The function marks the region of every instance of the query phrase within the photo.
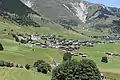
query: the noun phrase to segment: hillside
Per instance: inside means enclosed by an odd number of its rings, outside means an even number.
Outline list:
[[[47,75],[37,73],[32,71],[28,71],[24,69],[0,69],[0,74],[1,80],[23,80],[21,79],[26,80],[24,79],[29,80],[50,80],[50,76],[49,75],[45,76]],[[28,78],[28,76],[29,76],[29,77]]]
[[[47,23],[55,24],[57,26],[56,24],[59,24],[64,27],[64,28],[73,30],[73,28],[89,27],[100,28],[107,28],[111,30],[111,32],[118,33],[119,33],[118,26],[115,22],[114,24],[114,20],[119,20],[120,15],[119,8],[111,7],[106,6],[102,4],[98,4],[90,3],[85,1],[79,0],[65,0],[67,1],[61,0],[39,0],[41,1],[37,0],[16,0],[12,1],[2,0],[1,3],[0,12],[2,15],[0,16],[3,16],[8,19],[12,18],[12,21],[14,21],[20,24],[21,25],[32,25],[36,27],[40,27]]]
[[[35,13],[33,10],[26,6],[19,0],[7,1],[9,0],[1,0],[1,2],[0,9],[4,11],[17,14],[21,16],[27,15],[29,13]]]
[[[4,49],[3,51],[0,51],[0,64],[2,60],[15,63],[15,66],[11,68],[5,67],[0,67],[0,80],[50,80],[52,75],[50,71],[48,74],[46,74],[38,73],[34,67],[33,66],[34,62],[38,60],[43,60],[47,62],[49,64],[54,65],[54,63],[58,64],[62,62],[65,51],[70,51],[73,55],[73,59],[81,60],[82,59],[89,59],[94,60],[100,71],[104,74],[107,79],[105,80],[119,80],[120,78],[120,35],[118,34],[112,34],[111,32],[117,33],[120,32],[120,18],[119,20],[120,16],[119,8],[109,7],[106,6],[101,4],[95,4],[80,0],[11,0],[0,0],[0,43],[3,45]],[[101,58],[105,56],[107,56],[108,60],[108,63],[105,63],[101,62]],[[31,66],[30,70],[26,70],[25,67],[26,64],[30,64]],[[23,66],[23,68],[18,68],[17,69],[16,64]],[[111,53],[110,55],[104,54],[106,53]],[[79,53],[83,54],[82,56],[77,54],[81,54]],[[52,38],[49,36],[53,36]]]
[[[49,63],[52,63],[54,58],[56,62],[60,63],[62,61],[63,53],[64,53],[62,50],[49,48],[43,48],[36,46],[31,47],[24,44],[20,44],[16,42],[15,41],[8,33],[36,33],[36,32],[40,34],[51,34],[55,33],[57,35],[63,35],[66,39],[70,39],[87,40],[91,40],[91,38],[81,35],[70,30],[66,30],[63,28],[51,26],[51,27],[47,25],[43,27],[37,27],[39,28],[33,27],[29,27],[17,25],[7,20],[3,21],[2,19],[0,22],[0,41],[3,45],[5,50],[1,52],[0,53],[0,58],[1,60],[10,61],[24,66],[25,64],[29,64],[28,63],[32,65],[35,61],[40,59],[44,60]],[[119,71],[119,66],[120,68],[119,61],[120,57],[109,57],[110,62],[107,64],[101,63],[100,60],[103,55],[104,57],[104,53],[108,51],[114,52],[115,51],[119,53],[120,51],[119,49],[120,45],[119,43],[115,44],[103,44],[97,45],[94,47],[88,48],[90,47],[81,47],[81,49],[76,52],[82,52],[89,56],[90,59],[94,60],[102,72],[108,73],[112,76],[110,76],[106,74],[107,77],[113,78],[113,77],[118,80],[119,80],[119,73],[115,70]],[[0,74],[2,80],[7,79],[7,80],[11,80],[14,78],[15,80],[28,79],[35,79],[37,80],[38,78],[41,80],[50,80],[51,76],[51,74],[44,75],[42,74],[37,73],[33,70],[27,71],[23,69],[10,69],[4,68],[6,69],[1,69]],[[100,32],[94,32],[91,30],[87,31],[85,30],[81,30],[84,34],[87,33],[93,35],[101,35]],[[79,60],[82,58],[78,57],[74,57],[74,58]],[[106,33],[101,33],[104,34],[109,35],[109,34],[105,32]],[[23,73],[26,76],[22,76]],[[34,49],[36,51],[31,51]],[[13,28],[13,32],[11,31]],[[27,77],[30,76],[31,74],[31,77]],[[3,30],[6,29],[6,31]],[[109,66],[110,65],[112,66]],[[17,73],[19,74],[16,74]]]
[[[112,25],[113,20],[118,20],[120,16],[120,11],[119,13],[120,9],[119,8],[109,7],[106,6],[102,4],[98,4],[90,3],[85,1],[79,0],[20,0],[24,3],[30,7],[30,8],[38,13],[40,13],[44,15],[46,17],[64,26],[69,26],[74,27],[72,26],[84,27],[82,26],[86,27],[90,26],[92,27],[96,27],[96,26],[100,27],[102,26],[106,27],[110,27],[112,26],[113,28],[113,23]]]
[[[0,9],[0,17],[6,19],[8,19],[14,23],[18,23],[20,25],[25,26],[23,25],[28,26],[40,27],[47,23],[50,23],[55,24],[53,22],[43,16],[39,13],[39,14],[27,6],[19,0],[7,1],[9,0],[1,0]]]

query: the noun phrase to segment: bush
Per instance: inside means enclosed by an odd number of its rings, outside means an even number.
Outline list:
[[[0,51],[3,51],[4,49],[1,43],[0,44]]]
[[[64,54],[63,58],[63,62],[69,60],[71,60],[72,56],[71,53],[68,52]]]
[[[20,67],[18,66],[20,65],[16,64],[16,68]]]
[[[106,57],[102,57],[101,62],[108,63],[108,58]]]
[[[10,62],[2,61],[1,59],[0,64],[0,66],[2,67],[6,66],[4,67],[14,67],[14,64]]]
[[[13,33],[11,34],[14,39],[15,37],[16,42],[19,42],[19,39],[17,35]]]
[[[9,63],[4,61],[4,66],[8,67]]]
[[[10,62],[6,62],[7,66],[5,67],[10,67]]]
[[[4,63],[4,61],[0,60],[0,65],[1,67],[5,66]]]
[[[16,37],[15,40],[17,42],[19,42],[20,41],[18,37]]]
[[[37,67],[37,71],[42,73],[47,74],[48,70],[50,73],[52,68],[50,65],[50,64],[47,63],[43,60],[38,60],[38,61],[34,63],[34,67]]]
[[[38,60],[38,61],[34,63],[34,67],[38,67],[39,64],[46,63],[44,60]]]
[[[14,67],[14,64],[10,62],[5,62],[4,60],[4,66],[12,68],[10,67]]]
[[[95,63],[91,60],[84,59],[80,61],[74,60],[69,60],[64,62],[60,65],[55,68],[52,72],[52,79],[50,80],[101,80],[101,76],[99,71]]]
[[[10,64],[9,67],[14,67],[14,64],[12,63],[8,63]]]
[[[7,31],[7,29],[2,30],[5,31]]]
[[[30,69],[30,65],[28,64],[26,64],[25,67],[28,71]]]
[[[20,42],[24,44],[28,43],[27,42],[27,41],[23,39],[22,38]]]
[[[51,64],[46,63],[47,67],[49,72],[51,72],[52,68],[50,65]]]
[[[37,68],[37,71],[42,73],[47,74],[48,70],[48,68],[46,64],[47,63],[41,63],[43,64],[39,64]]]
[[[13,32],[13,29],[10,30]]]
[[[47,74],[48,70],[47,72],[47,69],[42,69],[42,73]]]
[[[20,67],[21,68],[23,68],[22,64]]]
[[[17,37],[17,35],[13,33],[11,33],[12,37],[15,38]]]

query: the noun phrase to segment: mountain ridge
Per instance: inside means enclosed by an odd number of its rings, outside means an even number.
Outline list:
[[[1,0],[0,10],[5,11],[12,13],[14,13],[20,16],[23,16],[20,18],[27,17],[26,21],[27,23],[27,20],[30,20],[34,22],[39,25],[46,24],[46,22],[54,22],[61,25],[66,28],[68,28],[73,27],[71,28],[78,27],[97,27],[102,26],[106,27],[106,26],[110,28],[119,25],[113,24],[114,19],[115,20],[119,20],[120,16],[120,8],[110,7],[106,6],[102,4],[98,4],[92,3],[86,1],[78,0],[15,0],[11,2],[12,1],[5,0]],[[110,25],[112,26],[109,26]]]
[[[95,15],[97,11],[99,11],[99,15],[97,16],[98,18],[100,14],[100,16],[103,15],[101,16],[106,17],[106,15],[111,16],[113,16],[120,17],[120,10],[119,8],[109,7],[106,6],[102,4],[98,4],[87,2],[88,1],[77,0],[73,1],[75,0],[65,0],[67,1],[61,0],[40,0],[42,1],[36,0],[21,0],[22,2],[26,4],[27,1],[33,5],[30,7],[38,13],[42,13],[45,16],[56,22],[56,21],[60,19],[64,20],[64,19],[76,21],[76,22],[81,23],[82,20],[82,23],[86,23],[91,17],[92,16],[94,16]],[[94,9],[91,9],[92,8]]]

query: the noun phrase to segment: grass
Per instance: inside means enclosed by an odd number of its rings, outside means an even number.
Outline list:
[[[51,27],[46,27],[47,25],[44,27],[37,28],[21,26],[16,25],[9,22],[3,23],[5,22],[0,21],[0,41],[3,45],[5,49],[4,51],[0,52],[0,58],[1,60],[5,60],[13,62],[24,65],[28,63],[30,64],[34,64],[32,63],[37,60],[42,59],[49,63],[53,63],[52,62],[53,57],[57,62],[61,62],[62,61],[63,53],[61,50],[56,49],[52,49],[48,48],[46,49],[34,46],[32,47],[30,47],[26,45],[16,43],[10,35],[7,34],[10,33],[11,33],[11,29],[13,29],[13,32],[16,33],[37,33],[35,32],[42,34],[55,34],[64,36],[65,38],[72,39],[88,40],[92,39],[85,36],[79,34],[72,31],[66,30],[62,28],[58,27],[54,27],[50,26]],[[108,73],[112,76],[116,77],[117,80],[119,80],[120,70],[120,57],[114,57],[110,56],[108,57],[109,61],[110,62],[106,64],[100,62],[101,58],[102,57],[106,55],[104,53],[109,51],[112,52],[116,51],[116,52],[120,53],[120,45],[119,43],[117,44],[103,44],[95,45],[95,47],[90,48],[84,47],[80,47],[82,48],[78,51],[76,52],[82,52],[88,55],[88,58],[94,60],[98,66],[101,71],[105,73],[106,76],[110,76],[106,74]],[[0,69],[0,80],[39,80],[50,80],[51,76],[51,74],[45,75],[38,73],[37,73],[33,71],[27,71],[23,69]],[[85,33],[91,35],[98,35],[101,33],[99,32],[89,31],[85,31],[81,30],[82,33]],[[108,33],[106,31],[104,34],[108,35]],[[7,31],[2,31],[5,29],[7,29]],[[77,59],[82,59],[79,57],[77,57]],[[32,51],[32,49],[35,49],[35,51]]]
[[[51,61],[52,63],[52,58],[53,58],[58,62],[60,62],[62,59],[62,52],[60,50],[54,49],[48,49],[50,48],[46,49],[38,47],[34,46],[36,47],[30,47],[26,45],[21,45],[23,44],[19,45],[19,44],[14,42],[12,43],[11,41],[7,40],[6,41],[4,40],[0,42],[4,43],[3,44],[5,49],[3,52],[0,52],[1,56],[0,55],[0,59],[6,60],[10,60],[16,63],[25,64],[29,63],[30,64],[31,64],[35,61],[39,59],[45,60],[46,61],[50,63]],[[35,49],[35,51],[32,51],[32,49]]]
[[[108,56],[109,62],[108,64],[101,63],[100,61],[103,56],[107,56],[104,54],[107,52],[114,52],[115,51],[119,53],[120,52],[119,49],[116,48],[120,47],[120,45],[110,44],[105,44],[103,45],[97,45],[93,48],[90,49],[86,48],[81,49],[81,51],[86,52],[84,53],[88,54],[89,58],[94,60],[98,65],[99,67],[108,69],[109,68],[113,69],[113,68],[117,69],[115,68],[119,69],[120,67],[119,62],[120,64],[119,58],[120,60],[120,57],[113,57],[115,56],[111,57],[113,56]]]
[[[109,29],[100,29],[104,32],[99,31],[99,30],[94,28],[84,29],[80,28],[82,29],[75,29],[80,33],[84,33],[85,35],[92,36],[104,36],[102,35],[107,36],[111,34],[108,33]]]
[[[120,73],[116,74],[118,73],[116,73],[104,72],[104,75],[107,76],[107,78],[106,76],[107,80],[119,80],[120,78]]]
[[[49,74],[47,75],[41,74],[33,71],[22,69],[0,69],[0,80],[50,80],[50,75]]]
[[[106,63],[101,63],[100,61],[103,56],[107,56],[107,55],[104,54],[107,52],[111,52],[120,53],[120,48],[119,50],[120,44],[100,44],[98,45],[94,45],[96,46],[91,48],[85,47],[80,47],[82,48],[78,51],[76,52],[81,52],[89,56],[88,57],[88,58],[94,60],[98,66],[99,67],[105,69],[119,69],[120,71],[120,63],[119,65],[120,61],[119,62],[120,58],[120,57],[110,56],[109,55],[108,57],[109,63],[105,64]]]
[[[118,48],[120,48],[120,44],[98,44],[100,45],[95,45],[95,47],[90,48],[84,47],[80,47],[82,48],[78,51],[76,52],[82,52],[87,55],[88,55],[88,59],[91,59],[95,61],[101,72],[103,72],[107,78],[110,78],[114,80],[114,78],[117,80],[119,80],[120,79],[119,75],[120,77],[120,63],[119,65],[120,61],[120,57],[110,56],[108,56],[109,63],[103,63],[100,61],[103,56],[107,56],[105,54],[105,52],[111,52],[120,53],[120,49]],[[80,59],[80,57],[77,57],[77,59]],[[109,75],[110,73],[110,77]]]
[[[86,40],[91,39],[87,37],[72,31],[64,29],[64,28],[53,26],[45,27],[47,26],[49,25],[47,25],[43,27],[39,27],[35,28],[31,26],[28,27],[24,26],[20,26],[13,24],[9,22],[10,23],[5,22],[7,23],[1,22],[0,23],[0,35],[1,33],[0,38],[6,38],[4,37],[9,38],[8,34],[6,33],[11,33],[11,29],[13,29],[13,32],[16,33],[32,33],[47,34],[52,34],[61,35],[65,37],[66,38],[73,39],[77,39]],[[2,30],[7,29],[7,31],[6,32]]]

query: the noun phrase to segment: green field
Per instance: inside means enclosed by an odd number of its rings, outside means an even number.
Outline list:
[[[82,47],[80,51],[88,55],[90,59],[92,59],[97,63],[100,68],[110,69],[114,69],[115,68],[116,69],[120,69],[120,64],[119,66],[120,60],[119,62],[120,58],[120,57],[110,56],[108,56],[109,62],[108,64],[102,63],[100,61],[103,56],[107,56],[104,54],[107,52],[113,52],[120,53],[120,48],[119,50],[120,44],[101,44],[99,45],[95,45],[95,47],[91,48]]]
[[[64,28],[52,27],[43,27],[37,28],[21,26],[16,25],[9,22],[3,23],[5,22],[0,21],[0,41],[3,45],[5,49],[4,51],[0,52],[0,60],[4,60],[13,62],[19,64],[24,65],[28,63],[31,64],[35,63],[33,62],[40,59],[44,60],[49,63],[53,63],[52,62],[53,57],[56,61],[60,63],[62,61],[63,53],[61,50],[55,49],[49,49],[51,48],[44,49],[36,46],[30,47],[26,45],[16,43],[10,35],[7,34],[10,33],[11,33],[11,29],[13,29],[13,32],[16,33],[37,33],[35,32],[42,34],[55,34],[64,36],[65,38],[72,39],[86,40],[90,40],[92,39],[85,36],[79,34],[72,31],[63,29]],[[120,57],[114,57],[110,56],[108,57],[109,61],[110,62],[106,64],[100,62],[101,58],[102,57],[106,55],[104,53],[109,51],[110,52],[115,52],[120,53],[120,45],[119,43],[117,44],[105,44],[95,45],[95,47],[91,48],[83,47],[78,51],[76,52],[82,52],[89,56],[88,57],[88,58],[94,60],[98,66],[101,71],[105,73],[105,75],[109,76],[108,74],[110,74],[110,77],[112,76],[116,78],[116,80],[119,80],[120,78]],[[0,68],[0,80],[50,80],[51,76],[51,74],[46,74],[48,75],[41,74],[31,70],[28,71],[24,69],[4,69]],[[99,33],[91,31],[88,32],[83,30],[80,32],[93,35],[95,34],[99,35],[101,33],[97,32]],[[80,57],[76,57],[76,59],[81,59]],[[7,31],[2,31],[5,29],[7,29]],[[32,51],[32,49],[35,49],[35,51]],[[106,31],[105,34],[107,34]]]
[[[45,75],[43,74],[38,73],[34,71],[27,70],[23,69],[0,69],[0,80],[50,80],[50,74]]]

